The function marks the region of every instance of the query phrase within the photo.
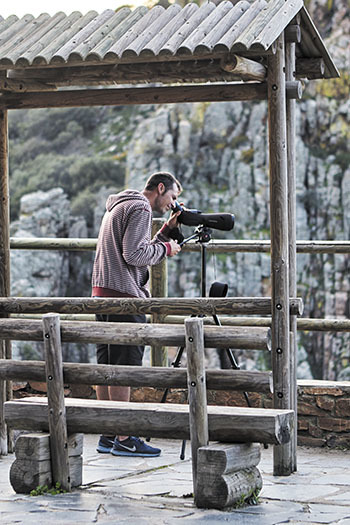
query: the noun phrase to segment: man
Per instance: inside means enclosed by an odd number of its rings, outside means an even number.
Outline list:
[[[106,212],[101,223],[92,275],[92,296],[97,297],[122,297],[145,298],[151,296],[147,287],[149,275],[148,266],[157,264],[166,257],[176,255],[181,249],[175,238],[177,233],[177,217],[181,212],[174,212],[155,237],[151,240],[152,211],[164,214],[172,209],[182,189],[181,185],[172,174],[165,172],[156,172],[148,179],[142,192],[131,190],[126,190],[108,197],[106,204]],[[149,446],[140,439],[133,436],[122,436],[101,436],[97,448],[98,452],[118,455],[154,457],[160,454],[160,449]],[[144,346],[130,345],[126,346],[99,344],[97,348],[97,362],[101,364],[130,365],[142,366]],[[101,400],[130,401],[130,387],[106,386],[97,386],[97,398]],[[146,315],[96,315],[96,321],[146,323]]]

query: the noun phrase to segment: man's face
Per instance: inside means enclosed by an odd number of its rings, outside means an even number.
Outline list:
[[[179,195],[179,191],[177,185],[174,183],[171,189],[166,190],[163,184],[158,184],[158,194],[155,200],[153,210],[161,214],[165,214],[166,213],[173,208],[174,204],[177,199]]]

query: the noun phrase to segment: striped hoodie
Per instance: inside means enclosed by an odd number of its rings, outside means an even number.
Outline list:
[[[150,295],[147,285],[149,275],[148,266],[159,263],[167,254],[170,250],[168,234],[169,230],[167,226],[163,227],[151,241],[152,209],[148,200],[141,192],[134,190],[126,190],[117,194],[109,195],[106,204],[106,211],[101,224],[97,244],[92,276],[92,287],[105,288],[116,292],[115,296],[149,297]]]

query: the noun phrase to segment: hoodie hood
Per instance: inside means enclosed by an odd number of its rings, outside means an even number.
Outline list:
[[[127,190],[121,192],[117,194],[113,194],[108,196],[106,203],[106,207],[107,211],[111,211],[116,205],[126,201],[133,200],[133,201],[138,200],[143,201],[149,203],[148,199],[140,192],[136,190],[127,189]]]

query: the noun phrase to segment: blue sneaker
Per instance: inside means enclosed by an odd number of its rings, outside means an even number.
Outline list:
[[[110,453],[112,450],[114,444],[114,440],[105,436],[100,436],[100,437],[97,448],[96,447],[97,452],[102,453]]]
[[[117,438],[114,440],[114,444],[111,453],[116,456],[131,456],[152,457],[156,457],[160,455],[161,451],[159,448],[152,447],[148,445],[142,440],[133,436],[131,436],[125,440],[121,441],[120,442]]]

